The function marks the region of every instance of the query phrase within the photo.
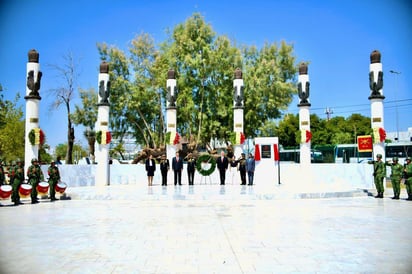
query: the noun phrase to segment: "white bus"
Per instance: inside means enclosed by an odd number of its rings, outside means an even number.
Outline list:
[[[340,144],[336,145],[334,153],[335,157],[335,163],[363,163],[370,160],[373,160],[373,156],[372,152],[358,152],[357,144]],[[412,142],[396,142],[394,143],[389,143],[385,144],[385,151],[386,161],[392,160],[393,157],[398,157],[400,164],[404,164],[406,157],[412,157]]]

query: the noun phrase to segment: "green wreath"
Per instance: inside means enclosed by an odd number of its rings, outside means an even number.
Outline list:
[[[205,155],[202,155],[198,158],[196,163],[196,167],[199,173],[204,176],[208,176],[213,173],[216,167],[216,161],[214,157],[208,154],[203,154]],[[210,165],[209,169],[203,169],[202,164],[203,163],[210,163]]]
[[[34,146],[35,144],[36,146],[36,136],[35,129],[33,129],[29,132],[28,136],[30,144]],[[39,143],[37,144],[43,145],[45,142],[45,137],[44,133],[41,129],[37,129],[39,130]]]

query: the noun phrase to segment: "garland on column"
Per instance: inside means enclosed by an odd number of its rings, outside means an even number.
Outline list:
[[[102,130],[101,131],[97,131],[96,136],[96,140],[98,143],[99,144],[109,144],[111,141],[111,135],[110,131]]]
[[[373,140],[375,144],[382,142],[384,142],[386,138],[386,131],[381,127],[376,127],[374,128],[373,129]]]
[[[236,132],[236,137],[235,144],[244,144],[245,140],[245,134],[244,136],[243,132]]]
[[[165,140],[166,144],[171,144],[175,145],[179,143],[180,141],[180,135],[175,131],[170,131],[166,133],[166,135]]]
[[[34,128],[29,132],[28,137],[31,145],[39,145],[39,144],[43,145],[45,142],[45,135],[43,131],[39,128]]]
[[[296,134],[296,142],[299,143],[303,144],[304,143],[308,143],[312,138],[312,134],[309,130],[301,129],[303,130],[299,130]]]

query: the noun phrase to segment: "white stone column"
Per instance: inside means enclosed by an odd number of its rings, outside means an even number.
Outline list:
[[[175,74],[174,70],[169,69],[167,76],[168,78],[166,83],[168,95],[167,93],[166,123],[166,132],[170,132],[171,134],[170,136],[171,142],[174,140],[177,129],[177,111],[176,107],[177,93],[177,88]],[[166,147],[167,159],[168,157],[171,166],[172,160],[177,150],[176,145],[168,143]]]
[[[300,130],[303,135],[305,131],[310,131],[310,107],[308,106],[300,106],[299,109],[299,118]],[[309,165],[311,162],[311,141],[307,142],[304,142],[300,144],[300,164],[303,165]],[[305,135],[301,138],[305,139]]]
[[[244,82],[242,78],[242,71],[238,68],[235,70],[233,83],[234,91],[234,102],[233,127],[234,131],[237,135],[239,133],[244,134],[244,92],[243,90],[244,86]],[[239,159],[241,157],[241,153],[243,153],[243,144],[236,144],[232,146],[235,159]]]
[[[306,64],[302,63],[299,67],[298,85],[298,89],[300,101],[298,105],[299,109],[299,129],[302,135],[302,140],[306,139],[305,134],[306,136],[306,131],[310,131],[310,107],[311,105],[309,101],[309,89],[310,85],[308,73],[308,68]],[[311,161],[311,141],[307,142],[300,142],[300,165],[310,165]]]
[[[101,131],[104,135],[104,133],[109,131],[109,117],[110,105],[108,99],[110,91],[109,70],[108,64],[103,61],[100,66],[100,72],[98,78],[99,89],[98,96],[98,116],[96,126],[96,132]],[[96,169],[95,182],[95,186],[105,186],[110,185],[110,175],[109,156],[109,152],[110,144],[98,144],[96,141],[95,159],[97,163]]]
[[[26,91],[26,96],[24,97],[26,100],[26,109],[25,132],[25,149],[24,170],[26,174],[28,168],[31,164],[31,160],[34,158],[38,158],[39,150],[39,144],[32,145],[29,140],[29,134],[31,130],[35,128],[39,128],[39,105],[41,98],[39,94],[40,87],[40,83],[42,74],[40,71],[39,58],[39,53],[33,49],[28,52],[27,74]]]
[[[384,128],[384,110],[383,101],[385,98],[383,95],[383,75],[381,59],[381,55],[379,51],[376,50],[371,53],[370,58],[370,71],[369,76],[370,90],[370,94],[369,99],[371,103],[371,128],[374,129]],[[374,142],[373,147],[373,158],[375,161],[377,153],[382,155],[382,160],[385,161],[385,149],[384,142]]]

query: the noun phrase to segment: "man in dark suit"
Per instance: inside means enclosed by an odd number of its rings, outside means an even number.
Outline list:
[[[225,185],[225,180],[226,170],[228,169],[228,165],[229,163],[228,159],[225,155],[224,151],[221,151],[221,156],[217,159],[216,164],[217,162],[217,167],[219,171],[220,177],[220,183],[221,185]]]
[[[174,185],[177,185],[177,182],[179,185],[183,185],[181,183],[181,175],[183,168],[183,160],[180,156],[179,158],[179,152],[176,152],[176,156],[172,158],[172,168],[174,172]]]

